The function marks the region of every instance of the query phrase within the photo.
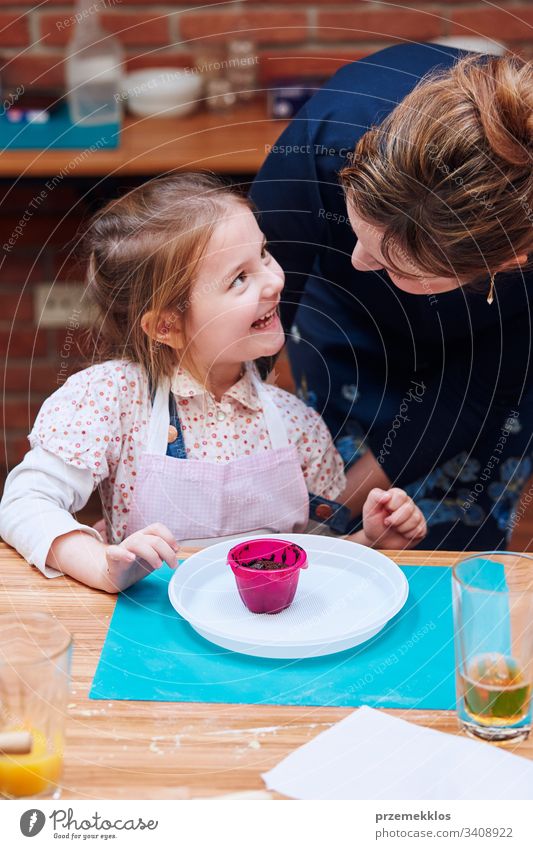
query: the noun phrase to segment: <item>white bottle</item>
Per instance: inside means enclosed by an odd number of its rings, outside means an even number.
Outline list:
[[[243,38],[234,38],[228,42],[227,68],[226,75],[236,96],[239,101],[249,101],[255,99],[257,92],[257,66],[258,60],[256,44],[251,39]]]
[[[94,3],[90,7],[85,4],[91,0],[78,0],[75,14],[76,26],[74,34],[68,46],[66,70],[67,98],[71,120],[78,125],[98,125],[116,122],[120,122],[122,111],[122,74],[123,52],[121,45],[116,39],[108,35],[101,27]]]

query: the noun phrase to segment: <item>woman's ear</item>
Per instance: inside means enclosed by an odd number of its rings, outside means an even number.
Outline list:
[[[181,318],[175,311],[167,311],[156,316],[153,311],[148,311],[141,316],[140,323],[142,329],[150,339],[173,348],[179,348],[183,347],[183,335]]]
[[[504,264],[497,271],[510,271],[515,270],[526,264],[528,261],[528,254],[523,254],[515,257]]]

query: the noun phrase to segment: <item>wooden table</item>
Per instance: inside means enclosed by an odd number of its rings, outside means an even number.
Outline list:
[[[285,756],[348,714],[352,708],[110,701],[89,701],[88,694],[115,604],[115,597],[86,587],[69,578],[45,579],[10,548],[0,543],[0,612],[30,610],[48,612],[58,617],[73,634],[75,642],[71,699],[69,713],[63,799],[160,799],[209,797],[238,792],[264,790],[260,773],[272,768]],[[454,712],[441,711],[387,710],[392,714],[422,725],[453,733],[458,731]],[[453,552],[386,552],[399,564],[423,565],[434,568],[449,567],[456,557]],[[533,741],[529,741],[508,748],[533,759]]]
[[[224,113],[201,111],[190,116],[167,118],[142,118],[126,117],[122,128],[120,145],[116,150],[102,149],[88,150],[15,150],[3,152],[0,158],[0,177],[23,177],[40,176],[51,177],[57,174],[65,174],[70,177],[112,175],[142,175],[163,174],[174,169],[201,170],[206,169],[228,174],[255,174],[264,160],[270,145],[274,144],[288,122],[268,118],[264,101],[258,101],[246,106],[237,106]]]

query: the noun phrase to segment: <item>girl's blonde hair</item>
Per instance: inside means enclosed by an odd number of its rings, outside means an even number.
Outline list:
[[[519,254],[530,254],[533,244],[533,65],[511,57],[466,56],[450,69],[428,76],[398,104],[381,125],[368,131],[358,142],[349,165],[339,174],[347,199],[363,219],[384,230],[381,252],[393,269],[404,273],[406,256],[416,268],[437,276],[456,276],[465,282],[479,281]],[[389,252],[402,258],[396,266]]]
[[[184,326],[200,261],[215,229],[230,206],[236,203],[251,207],[247,199],[214,175],[206,173],[179,173],[150,181],[109,202],[91,218],[81,243],[81,258],[86,264],[89,295],[96,305],[99,315],[95,336],[95,349],[101,358],[122,358],[142,364],[154,385],[163,375],[170,375],[177,365],[178,355],[174,349],[150,339],[141,328],[140,319],[148,311],[152,311],[152,323],[155,328],[164,314]]]

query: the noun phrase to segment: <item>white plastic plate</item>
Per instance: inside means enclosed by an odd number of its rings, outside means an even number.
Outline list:
[[[361,545],[338,538],[309,534],[270,534],[269,537],[284,539],[297,543],[307,551],[309,568],[301,571],[295,599],[289,608],[277,614],[254,614],[248,611],[239,596],[233,574],[226,561],[229,550],[241,540],[237,537],[208,547],[191,556],[178,567],[169,583],[169,597],[172,605],[201,636],[223,648],[254,656],[285,659],[321,656],[346,650],[364,642],[379,632],[393,616],[401,610],[408,596],[408,583],[403,573],[395,563],[383,554]]]

